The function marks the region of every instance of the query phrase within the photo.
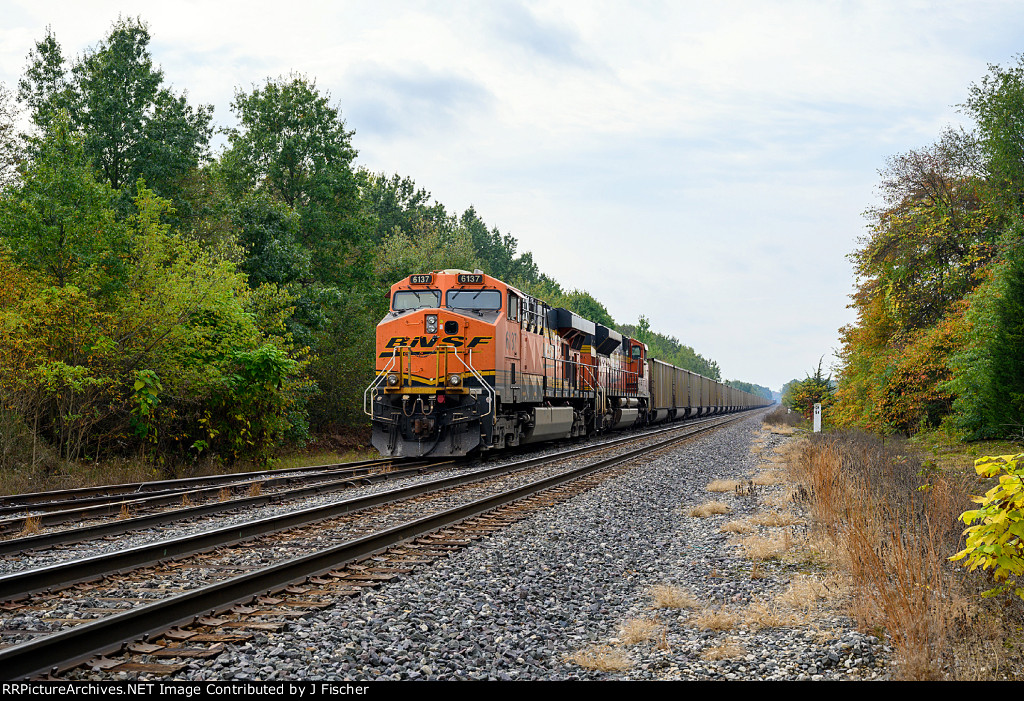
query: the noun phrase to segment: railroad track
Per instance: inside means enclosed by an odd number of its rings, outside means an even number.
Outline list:
[[[386,466],[408,463],[411,459],[394,459],[384,458],[313,466],[255,471],[198,477],[107,485],[9,495],[0,495],[0,515],[27,509],[46,509],[51,505],[83,504],[91,500],[101,504],[103,500],[113,501],[128,497],[172,491],[182,492],[210,486],[221,486],[244,485],[274,477],[301,477],[307,473],[316,473],[328,470],[349,469],[355,471],[370,471]]]
[[[14,518],[0,518],[0,533],[12,536],[0,541],[0,555],[17,553],[118,534],[243,508],[251,508],[403,477],[452,465],[454,461],[395,460],[374,460],[340,466],[323,466],[297,469],[302,471],[294,474],[248,473],[241,479],[224,476],[201,484],[191,479],[189,485],[165,490],[153,490],[147,494],[130,498],[117,493],[77,500],[52,501]],[[72,522],[91,522],[91,525],[34,533],[38,529]]]
[[[88,670],[108,669],[129,674],[169,675],[187,663],[170,661],[217,654],[224,643],[241,641],[254,630],[275,630],[287,625],[287,620],[403,574],[549,504],[565,499],[605,479],[627,462],[743,416],[662,429],[663,435],[644,435],[442,479],[245,525],[59,566],[0,577],[0,599],[6,600],[4,635],[18,635],[11,622],[27,622],[20,642],[0,651],[0,668],[8,678],[32,677],[86,663]],[[550,468],[552,461],[580,460],[579,454],[620,450],[616,456],[588,460],[570,468]],[[241,552],[277,552],[243,571]],[[130,585],[110,574],[127,570],[148,586]],[[506,480],[498,487],[481,488],[483,478]],[[65,617],[69,608],[98,619]],[[640,440],[647,446],[620,451],[627,442]],[[40,630],[47,618],[65,630]],[[201,571],[206,579],[201,585],[194,580]],[[122,657],[116,660],[101,655],[116,652]],[[109,578],[101,583],[87,583],[103,575]],[[337,533],[345,531],[344,542],[336,543]],[[361,522],[360,531],[343,527]],[[75,606],[84,599],[93,606]]]
[[[15,495],[0,497],[0,556],[9,558],[36,551],[103,538],[110,538],[134,531],[157,528],[244,509],[257,508],[407,477],[450,466],[463,466],[473,461],[467,459],[453,460],[397,459],[385,458],[348,463],[139,483],[135,483]],[[659,431],[672,430],[673,426],[645,431],[656,435]],[[598,441],[598,446],[622,440]]]

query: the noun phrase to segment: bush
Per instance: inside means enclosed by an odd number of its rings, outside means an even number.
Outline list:
[[[965,548],[950,558],[953,562],[963,560],[963,565],[973,571],[980,567],[991,572],[998,585],[984,593],[987,597],[1009,592],[1024,600],[1024,588],[1017,585],[1017,579],[1024,571],[1024,487],[1021,480],[1024,475],[1024,453],[1016,455],[980,458],[975,463],[975,469],[980,476],[999,479],[999,484],[988,491],[984,497],[974,497],[973,500],[982,506],[978,509],[965,511],[960,518],[964,524],[969,526],[964,533],[967,537]]]

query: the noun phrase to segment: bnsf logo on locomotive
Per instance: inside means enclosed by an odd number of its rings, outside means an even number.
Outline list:
[[[454,335],[441,338],[437,336],[399,337],[392,337],[385,345],[386,350],[401,347],[432,349],[436,346],[452,346],[458,348],[465,347],[471,349],[481,345],[489,344],[494,338],[486,336],[477,336],[467,340],[466,336]],[[380,357],[390,357],[391,353],[380,353]]]

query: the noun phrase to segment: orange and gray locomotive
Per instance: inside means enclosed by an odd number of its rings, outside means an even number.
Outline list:
[[[372,443],[384,456],[462,456],[471,452],[587,435],[678,418],[730,412],[767,405],[768,400],[652,358],[645,344],[567,310],[550,305],[479,271],[444,270],[410,276],[390,288],[390,310],[376,329],[376,377],[364,394],[364,409],[372,418]]]

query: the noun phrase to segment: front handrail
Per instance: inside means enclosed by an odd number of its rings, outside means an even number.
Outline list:
[[[371,392],[376,389],[379,384],[394,365],[398,358],[398,350],[397,346],[393,351],[391,359],[384,369],[380,371],[364,392],[364,398],[363,411],[372,418],[372,405]]]
[[[448,373],[448,357],[451,356],[458,360],[474,377],[487,394],[488,404],[488,411],[482,417],[492,415],[495,411],[496,401],[496,394],[494,389],[472,363],[472,349],[468,349],[468,362],[459,354],[456,346],[439,346],[436,356],[442,355],[441,350],[445,358],[445,377]],[[372,418],[372,394],[378,387],[400,358],[411,350],[406,346],[396,346],[393,350],[391,360],[376,376],[364,392],[363,412]],[[399,374],[403,387],[405,383],[405,371],[399,361]],[[440,357],[435,361],[435,373],[440,366]],[[411,380],[411,362],[407,365]],[[434,377],[435,384],[439,377]]]

